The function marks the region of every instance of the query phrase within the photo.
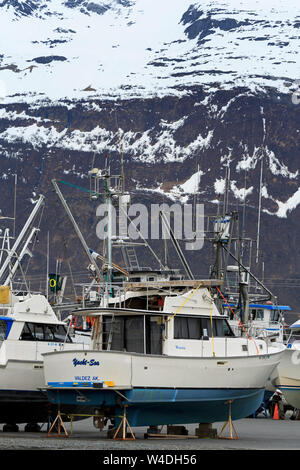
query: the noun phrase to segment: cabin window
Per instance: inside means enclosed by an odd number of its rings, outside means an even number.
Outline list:
[[[28,341],[37,341],[60,342],[64,342],[71,343],[72,341],[67,332],[65,325],[49,325],[33,323],[25,323],[19,340]]]
[[[144,317],[138,316],[140,317],[128,317],[124,319],[124,344],[126,351],[133,352],[144,353]]]
[[[113,318],[111,316],[107,317],[103,317],[103,349],[108,349],[118,351],[123,351],[140,353],[144,353],[144,316],[132,317],[121,316]]]
[[[34,335],[35,339],[39,341],[43,341],[44,339],[44,326],[42,325],[35,324],[34,327]]]
[[[145,297],[134,297],[132,298],[126,299],[124,306],[126,308],[141,310],[145,310],[147,307],[147,298]]]
[[[223,334],[224,332],[223,336],[225,337],[234,336],[234,335],[230,327],[230,326],[227,321],[223,320]]]
[[[162,355],[162,337],[164,326],[161,316],[146,316],[120,316],[113,318],[110,316],[103,316],[102,324],[103,328],[102,344],[103,350],[122,351],[140,353],[144,353],[158,355]],[[144,340],[146,340],[146,346],[145,348]]]
[[[104,317],[103,320],[103,349],[107,349],[121,351],[124,349],[124,324],[121,318]]]
[[[230,320],[235,320],[237,316],[237,309],[233,307],[229,308],[230,307],[224,307],[224,315],[228,316]]]
[[[203,318],[181,317],[175,317],[174,322],[174,339],[200,339],[207,334],[211,337],[212,333],[211,323],[213,326],[213,336],[216,337],[234,336],[232,331],[227,321],[227,320],[221,318],[219,319],[213,318],[212,323],[210,318]]]
[[[197,318],[179,317],[175,318],[174,325],[174,339],[200,339],[202,335],[201,332],[201,319]]]
[[[34,341],[34,337],[33,330],[31,330],[28,323],[25,323],[25,324],[22,331],[20,338],[20,340]]]
[[[280,317],[280,315],[281,311],[280,313],[278,310],[274,310],[270,312],[270,321],[273,322],[278,322]]]
[[[254,308],[251,310],[252,320],[261,321],[265,320],[264,319],[264,309]]]
[[[162,338],[164,327],[163,318],[160,316],[146,316],[146,353],[154,355],[162,355]]]
[[[7,322],[4,320],[0,320],[0,341],[4,341],[6,338],[7,326]]]

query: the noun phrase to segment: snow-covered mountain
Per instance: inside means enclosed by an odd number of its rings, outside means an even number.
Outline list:
[[[300,7],[298,1],[260,0],[253,2],[249,0],[236,0],[191,2],[191,0],[164,0],[160,2],[153,0],[111,0],[90,2],[83,0],[28,0],[3,0],[0,4],[0,17],[1,71],[0,78],[6,86],[6,94],[15,98],[18,93],[21,99],[46,98],[73,98],[113,96],[118,97],[164,95],[168,93],[187,93],[186,87],[200,84],[212,91],[218,82],[224,87],[246,86],[253,90],[271,86],[281,91],[288,92],[298,76],[297,56],[300,44]]]
[[[87,174],[94,157],[100,164],[104,154],[108,154],[115,168],[120,164],[120,147],[124,155],[127,186],[139,200],[190,201],[196,192],[209,211],[224,195],[226,175],[230,177],[229,203],[231,208],[246,207],[249,235],[256,237],[260,180],[262,192],[262,231],[261,248],[267,262],[270,277],[296,277],[300,258],[297,248],[297,233],[299,229],[300,193],[299,170],[300,135],[299,64],[298,54],[300,42],[300,4],[294,0],[283,2],[279,0],[222,0],[193,2],[189,0],[120,0],[93,1],[79,0],[0,0],[0,145],[2,197],[1,204],[8,210],[12,203],[6,194],[12,194],[12,174],[19,174],[18,186],[22,201],[20,210],[25,213],[39,192],[46,194],[48,202],[48,230],[50,220],[57,244],[65,236],[61,225],[64,215],[57,217],[58,208],[50,184],[51,178],[65,179],[77,186],[88,186]],[[80,206],[72,189],[67,187],[82,226],[93,223],[95,215],[89,205]],[[300,295],[290,290],[295,298],[295,305],[300,307]],[[192,258],[196,270],[200,264]]]

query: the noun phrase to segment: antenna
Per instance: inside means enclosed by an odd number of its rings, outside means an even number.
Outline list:
[[[13,227],[13,236],[15,239],[16,227],[16,198],[17,182],[17,174],[13,175],[15,176],[14,195],[14,213],[13,220],[14,218]]]
[[[256,259],[256,264],[258,263],[259,253],[260,233],[260,229],[261,209],[262,191],[262,187],[263,167],[263,160],[264,154],[262,154],[261,159],[260,180],[259,198],[258,219],[257,238]],[[265,123],[265,119],[264,117],[262,118],[263,126],[263,133],[262,144],[264,144],[266,135]],[[263,108],[261,108],[261,114],[263,115]]]
[[[263,165],[263,156],[261,159],[260,179],[259,199],[258,218],[257,237],[256,256],[256,264],[258,263],[259,253],[260,232],[260,225],[261,213],[261,209],[262,189],[262,185]]]
[[[229,201],[230,177],[230,159],[228,159],[228,162],[226,166],[225,181],[224,200],[223,212],[223,216],[225,216],[228,210]]]
[[[244,193],[243,210],[242,224],[242,228],[243,236],[245,232],[245,228],[246,206],[246,199],[247,181],[247,170],[245,167],[244,184]]]
[[[116,125],[117,129],[118,141],[120,157],[121,165],[121,169],[122,187],[122,194],[124,194],[125,188],[125,181],[124,166],[123,149],[121,143],[120,135],[117,117],[117,112],[115,112]]]
[[[49,294],[49,230],[47,233],[47,266],[46,271],[47,269],[46,284],[46,297],[48,300]]]
[[[200,167],[199,163],[198,162],[197,168],[195,185],[193,201],[194,209],[194,215],[192,220],[193,226],[192,228],[195,232],[196,226],[196,214],[198,199],[200,183],[201,178]]]

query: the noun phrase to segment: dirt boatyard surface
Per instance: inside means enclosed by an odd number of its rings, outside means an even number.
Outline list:
[[[109,464],[117,464],[112,460],[121,456],[120,451],[129,452],[133,458],[137,450],[137,459],[146,457],[149,452],[139,452],[148,451],[155,455],[155,451],[179,451],[178,455],[183,455],[187,451],[186,458],[192,455],[190,451],[216,450],[300,450],[300,421],[287,419],[283,420],[275,420],[265,417],[253,419],[249,418],[233,422],[239,439],[224,439],[194,438],[197,425],[185,425],[188,432],[188,438],[184,436],[173,438],[166,437],[145,439],[144,435],[147,433],[147,428],[133,428],[136,440],[115,440],[107,438],[107,429],[100,431],[93,426],[92,417],[72,424],[72,434],[70,423],[65,423],[68,436],[64,435],[63,430],[60,438],[54,432],[52,436],[47,436],[47,430],[45,425],[39,433],[24,432],[24,428],[21,424],[19,432],[11,433],[0,431],[0,450],[61,450],[100,451],[96,460],[109,457],[111,461],[101,462]],[[219,435],[224,423],[215,423],[213,427]],[[227,438],[230,434],[228,425],[222,435]],[[151,463],[155,464],[152,458]]]

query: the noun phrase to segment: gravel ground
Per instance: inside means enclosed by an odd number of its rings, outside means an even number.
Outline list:
[[[65,424],[68,433],[68,437],[47,436],[47,430],[44,425],[40,433],[32,433],[24,432],[21,424],[19,432],[11,433],[0,431],[0,450],[62,450],[99,451],[99,458],[109,451],[133,451],[145,450],[152,451],[179,451],[184,452],[209,450],[298,450],[300,446],[300,421],[284,420],[273,420],[268,418],[246,419],[235,421],[234,425],[238,435],[238,440],[216,439],[181,438],[173,439],[169,438],[151,439],[144,439],[145,428],[132,428],[136,434],[136,440],[132,441],[111,440],[107,436],[107,430],[100,431],[93,426],[92,418],[73,423],[72,435],[70,431],[70,423]],[[189,432],[188,436],[194,436],[197,425],[185,425]],[[216,423],[212,426],[220,433],[223,423]],[[228,426],[224,431],[224,436],[229,436]]]

